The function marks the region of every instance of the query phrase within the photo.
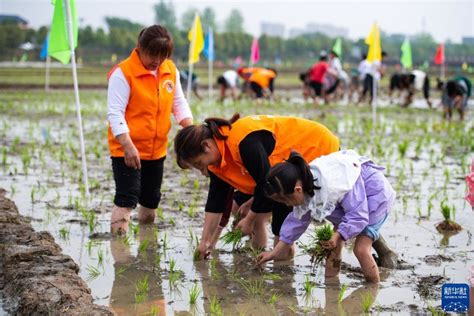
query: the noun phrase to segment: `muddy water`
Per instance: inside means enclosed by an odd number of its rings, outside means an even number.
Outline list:
[[[393,112],[381,113],[380,121],[385,130],[381,143],[384,152],[375,157],[371,151],[373,143],[359,134],[363,118],[353,114],[347,119],[344,106],[328,109],[331,117],[321,118],[321,110],[299,107],[298,115],[320,120],[341,135],[343,145],[356,148],[353,144],[358,143],[363,153],[369,154],[379,163],[386,166],[390,181],[398,193],[397,202],[382,231],[390,246],[400,254],[401,268],[393,271],[381,269],[382,282],[376,287],[369,287],[364,282],[350,243],[346,245],[343,255],[344,267],[338,279],[325,281],[322,267],[313,268],[308,256],[299,251],[292,262],[269,264],[262,270],[255,267],[253,256],[249,251],[232,252],[230,247],[220,244],[211,261],[192,262],[195,237],[200,235],[207,180],[197,174],[178,170],[171,158],[166,161],[162,203],[163,218],[157,220],[155,225],[143,226],[130,232],[127,239],[114,239],[107,235],[113,191],[110,163],[105,146],[104,122],[98,114],[85,119],[86,138],[90,149],[88,157],[90,176],[93,183],[92,199],[86,204],[78,189],[80,167],[79,160],[59,163],[57,151],[61,144],[68,143],[77,148],[74,117],[62,120],[46,117],[35,119],[13,115],[3,118],[3,126],[8,125],[8,132],[4,131],[2,146],[11,148],[17,136],[21,139],[17,152],[8,152],[6,165],[0,168],[0,182],[17,205],[23,215],[30,216],[35,230],[49,230],[61,246],[81,267],[80,275],[88,282],[96,303],[110,306],[117,314],[196,314],[211,313],[219,305],[224,314],[260,315],[305,313],[350,314],[362,312],[364,301],[374,299],[371,310],[383,314],[427,311],[428,306],[440,306],[440,287],[444,282],[465,283],[474,260],[472,241],[473,213],[463,200],[465,185],[461,178],[467,171],[468,162],[461,163],[460,157],[473,157],[472,149],[453,145],[449,152],[441,134],[449,139],[448,127],[440,126],[439,112],[400,114]],[[435,226],[441,219],[440,204],[445,197],[456,209],[455,220],[465,228],[457,235],[445,237],[436,231]],[[198,104],[197,120],[209,115],[228,115],[234,108],[214,109]],[[79,209],[93,210],[98,221],[92,232]],[[426,124],[428,133],[417,129],[404,132],[397,126],[412,119],[414,125]],[[403,159],[397,148],[401,135],[413,140]],[[28,147],[33,158],[26,176],[20,152]],[[294,113],[297,105],[291,105],[257,110],[289,114]],[[433,134],[432,139],[425,139],[423,148],[417,153],[414,147],[419,134]],[[195,304],[190,304],[190,292],[194,285],[200,291]],[[347,288],[338,304],[340,289],[344,283]],[[239,110],[247,115],[253,112],[249,106]],[[73,153],[65,146],[66,156],[72,159]],[[149,284],[140,292],[138,282]],[[191,203],[195,214],[193,218],[189,213]],[[178,272],[170,272],[173,261]],[[309,282],[313,287],[307,291],[304,284]],[[465,131],[472,130],[472,124],[464,127]],[[309,240],[305,234],[300,242]]]

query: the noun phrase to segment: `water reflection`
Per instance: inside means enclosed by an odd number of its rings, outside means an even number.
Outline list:
[[[113,238],[110,243],[111,247],[111,252],[114,260],[115,278],[113,284],[109,306],[117,315],[147,314],[150,315],[166,315],[165,302],[161,282],[159,262],[156,257],[159,253],[156,230],[152,225],[141,225],[138,234],[139,245],[136,257],[131,254],[130,245],[126,238],[120,237]]]

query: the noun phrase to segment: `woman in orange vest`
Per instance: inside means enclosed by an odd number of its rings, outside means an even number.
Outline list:
[[[208,118],[203,125],[191,125],[179,131],[175,139],[176,160],[181,168],[193,167],[210,176],[210,183],[202,235],[198,250],[201,257],[205,257],[214,246],[223,227],[219,227],[229,194],[235,189],[233,211],[245,215],[237,226],[246,235],[253,233],[253,247],[264,248],[267,243],[266,224],[272,214],[272,229],[277,243],[281,225],[292,209],[283,204],[272,201],[265,197],[262,189],[266,174],[271,166],[284,160],[292,150],[299,150],[307,161],[337,151],[339,147],[339,140],[331,131],[321,124],[301,118],[264,115],[256,115],[240,119],[236,113],[231,120]],[[291,249],[290,253],[282,254],[281,259],[291,257],[295,249]]]
[[[258,67],[254,67],[250,68],[240,68],[237,73],[246,81],[248,82],[251,90],[256,97],[257,103],[261,103],[266,91],[269,91],[270,93],[269,97],[272,98],[274,91],[274,81],[277,75],[277,71],[273,69],[269,69]]]
[[[123,233],[127,231],[132,210],[139,204],[138,219],[140,223],[150,223],[154,221],[156,209],[161,197],[160,191],[163,173],[163,166],[167,150],[167,138],[171,125],[171,112],[179,124],[184,127],[192,124],[192,115],[182,90],[177,69],[173,62],[169,59],[173,49],[173,41],[165,27],[158,25],[154,25],[141,30],[137,45],[128,58],[113,68],[109,74],[108,97],[108,111],[107,116],[109,123],[108,140],[116,189],[111,220],[111,232],[116,233]]]

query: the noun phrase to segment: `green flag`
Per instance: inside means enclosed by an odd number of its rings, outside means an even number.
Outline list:
[[[342,57],[342,40],[339,38],[337,38],[332,49],[332,51],[336,53],[341,60]]]
[[[67,25],[66,26],[67,17],[64,0],[54,1],[54,11],[49,40],[48,55],[58,60],[63,64],[67,64],[70,62],[71,54],[71,50],[69,44]],[[69,0],[72,19],[73,34],[74,40],[74,48],[77,48],[78,29],[77,31],[77,18],[75,4],[75,0]]]
[[[405,39],[401,47],[401,54],[400,63],[401,63],[403,67],[407,69],[412,67],[412,54],[411,47],[410,43],[408,39]]]

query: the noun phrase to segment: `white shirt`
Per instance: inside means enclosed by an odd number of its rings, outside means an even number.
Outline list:
[[[331,61],[330,59],[329,66],[330,68],[337,72],[338,76],[339,77],[342,70],[342,65],[339,58],[338,57],[334,57]]]
[[[372,70],[371,64],[365,59],[359,63],[358,69],[359,77],[362,81],[364,79],[366,74],[370,73]]]
[[[130,87],[120,67],[117,67],[112,74],[109,79],[107,102],[108,107],[107,118],[111,127],[112,133],[115,137],[125,133],[129,133],[129,129],[125,117],[125,113],[128,103],[130,95]],[[188,103],[184,96],[179,77],[179,71],[176,71],[176,87],[173,100],[172,111],[175,118],[178,123],[187,118],[192,118],[192,114]],[[157,75],[157,71],[150,71],[156,78]]]
[[[426,73],[420,70],[414,70],[410,73],[413,74],[415,76],[414,85],[416,90],[422,90],[425,81],[426,75]]]
[[[236,71],[232,70],[228,70],[224,72],[222,76],[223,76],[227,83],[231,88],[233,88],[237,87],[238,83],[238,79],[239,77]]]

